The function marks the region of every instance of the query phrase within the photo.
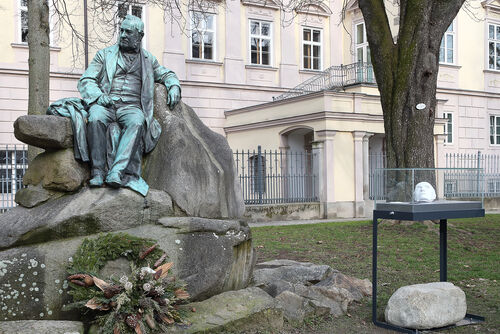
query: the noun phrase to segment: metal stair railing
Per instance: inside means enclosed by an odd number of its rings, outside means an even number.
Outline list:
[[[284,93],[276,97],[273,97],[273,101],[278,101],[315,92],[326,90],[340,90],[351,85],[362,83],[376,84],[372,64],[359,62],[354,64],[336,66],[332,66],[305,81]]]

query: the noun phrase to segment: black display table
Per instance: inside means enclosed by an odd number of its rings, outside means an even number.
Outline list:
[[[421,333],[423,330],[412,329],[400,327],[377,320],[377,260],[378,252],[377,248],[378,236],[378,219],[386,219],[416,221],[431,220],[440,220],[440,281],[447,282],[447,219],[480,217],[484,217],[485,211],[482,207],[482,203],[478,201],[449,201],[441,200],[428,203],[406,203],[402,202],[376,203],[376,208],[373,212],[373,228],[372,293],[372,320],[375,325],[384,328],[393,330],[404,333]],[[467,313],[464,319],[457,324],[433,330],[437,330],[454,327],[460,325],[472,324],[484,321],[484,317],[470,314]]]

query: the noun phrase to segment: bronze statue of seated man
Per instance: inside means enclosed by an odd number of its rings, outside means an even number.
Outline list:
[[[144,24],[138,17],[127,15],[121,25],[118,43],[110,47],[98,51],[91,63],[79,81],[78,88],[83,99],[89,107],[89,114],[87,128],[87,140],[90,152],[91,172],[90,186],[99,187],[105,183],[112,187],[126,186],[144,195],[148,192],[148,186],[141,176],[141,165],[142,155],[151,151],[157,143],[161,130],[159,123],[153,118],[154,83],[162,83],[167,87],[169,108],[173,109],[181,97],[180,83],[175,73],[160,65],[152,54],[140,47],[144,32]]]

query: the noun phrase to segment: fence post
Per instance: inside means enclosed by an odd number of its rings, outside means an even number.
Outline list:
[[[259,144],[258,149],[258,154],[257,165],[258,163],[257,170],[257,188],[259,199],[259,204],[262,204],[263,187],[262,186],[263,177],[262,172],[263,174],[262,167],[262,156],[261,147]]]
[[[344,68],[343,64],[340,65],[341,81],[341,87],[344,88]]]
[[[478,151],[477,158],[477,186],[476,184],[477,190],[477,195],[479,195],[480,183],[480,174],[481,156],[481,151]]]

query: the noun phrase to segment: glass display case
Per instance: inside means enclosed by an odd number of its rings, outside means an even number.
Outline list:
[[[373,178],[375,210],[382,210],[406,212],[447,211],[458,209],[482,209],[484,196],[484,174],[482,169],[472,168],[384,168],[376,169]]]

